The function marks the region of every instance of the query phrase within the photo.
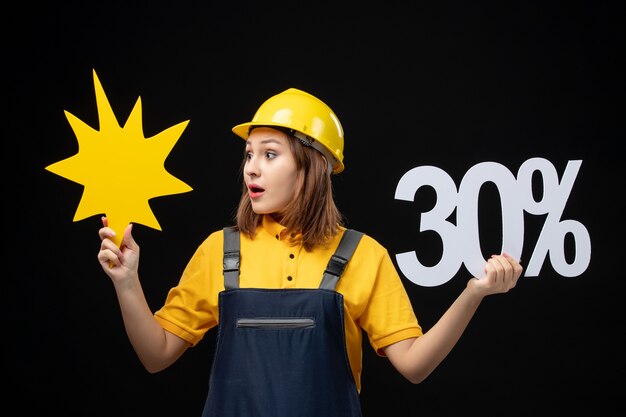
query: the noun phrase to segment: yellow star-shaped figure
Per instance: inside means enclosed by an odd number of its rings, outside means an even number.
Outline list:
[[[117,232],[116,244],[120,245],[125,227],[131,222],[139,223],[158,230],[161,228],[147,201],[156,197],[187,192],[193,189],[168,173],[164,167],[165,159],[188,124],[188,120],[173,126],[150,138],[143,136],[141,98],[139,97],[125,125],[121,127],[117,120],[94,69],[93,73],[99,120],[99,131],[89,126],[70,113],[64,112],[76,136],[80,148],[76,155],[47,166],[46,170],[85,186],[83,194],[73,219],[75,222],[97,214],[106,214],[110,227]]]

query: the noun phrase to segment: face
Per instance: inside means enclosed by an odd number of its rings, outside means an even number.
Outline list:
[[[288,141],[294,140],[283,132],[269,128],[262,127],[253,129],[247,140],[246,149],[246,159],[243,172],[244,176],[244,181],[247,187],[253,210],[258,214],[281,214],[284,208],[295,198],[297,166]]]

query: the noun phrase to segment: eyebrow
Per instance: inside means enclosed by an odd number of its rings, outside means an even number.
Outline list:
[[[279,140],[271,138],[267,139],[264,140],[260,142],[263,144],[270,143],[274,142],[273,143],[281,144],[281,142]]]
[[[282,143],[278,140],[273,138],[269,138],[261,141],[260,144],[264,144],[273,143],[280,145],[282,145]],[[246,143],[247,147],[253,146],[248,142]]]

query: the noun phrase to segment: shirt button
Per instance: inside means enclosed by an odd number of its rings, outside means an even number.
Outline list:
[[[290,259],[294,259],[295,255],[293,254],[291,254],[289,255]]]
[[[287,279],[288,281],[292,281],[293,277],[292,279],[292,276],[288,276]]]

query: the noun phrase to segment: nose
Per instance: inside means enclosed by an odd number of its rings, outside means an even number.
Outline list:
[[[246,161],[244,169],[245,174],[249,176],[254,177],[259,175],[259,169],[258,165],[257,160],[258,159],[253,156],[249,156],[247,160]]]

